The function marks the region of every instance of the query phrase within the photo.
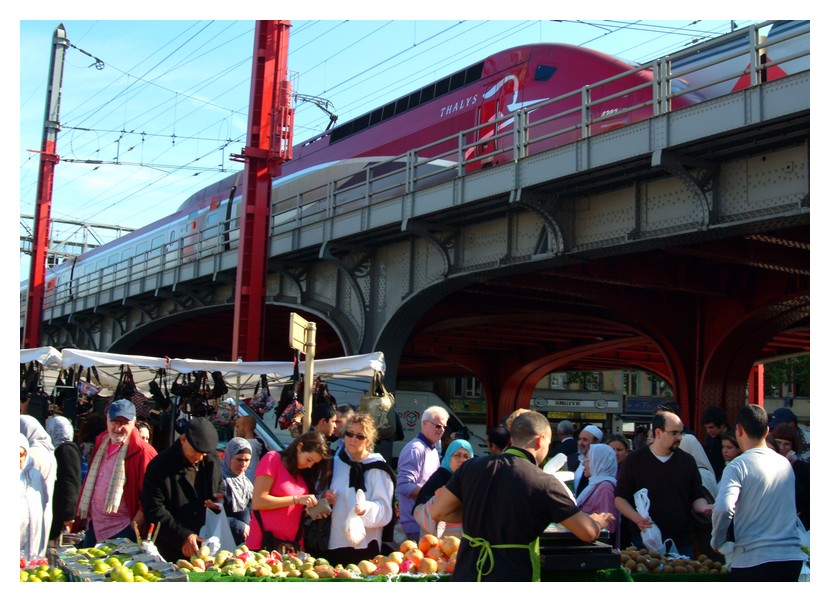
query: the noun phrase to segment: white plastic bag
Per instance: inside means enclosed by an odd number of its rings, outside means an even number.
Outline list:
[[[665,555],[665,545],[662,539],[662,534],[659,528],[655,523],[649,528],[640,532],[644,545],[646,549],[656,551]],[[648,490],[644,488],[634,493],[635,508],[642,517],[650,519],[649,511],[650,507],[650,501],[648,497]]]
[[[208,546],[210,555],[216,555],[221,549],[233,551],[236,547],[235,541],[223,506],[220,503],[220,510],[215,512],[209,508],[205,508],[205,523],[199,532],[199,536],[205,540],[201,544]]]
[[[543,471],[555,477],[564,485],[566,490],[573,501],[575,502],[575,498],[568,483],[573,481],[574,477],[574,472],[560,469],[567,463],[567,458],[563,453],[558,453],[547,461],[542,468]]]
[[[356,547],[365,540],[366,534],[365,526],[361,517],[356,514],[356,509],[364,510],[365,504],[365,493],[360,489],[358,489],[355,496],[356,500],[355,507],[351,508],[345,522],[345,530],[346,538],[352,547]]]

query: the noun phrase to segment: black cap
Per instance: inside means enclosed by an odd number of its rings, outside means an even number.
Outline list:
[[[798,421],[796,416],[791,409],[784,407],[780,407],[773,412],[769,419],[768,427],[772,429],[779,424],[788,423],[792,422],[797,425]]]
[[[200,453],[208,453],[216,450],[218,443],[218,434],[216,428],[210,420],[201,416],[200,418],[192,418],[189,422],[186,434],[186,439],[195,450]]]

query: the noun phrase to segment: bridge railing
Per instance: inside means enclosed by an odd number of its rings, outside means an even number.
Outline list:
[[[520,110],[377,163],[356,172],[341,176],[272,202],[271,234],[276,234],[320,222],[472,173],[499,162],[515,161],[539,151],[584,138],[620,124],[655,115],[791,73],[809,70],[809,21],[774,22],[769,20],[636,67],[591,85]],[[155,246],[74,277],[45,292],[44,307],[65,303],[81,296],[97,295],[101,302],[107,302],[106,291],[141,279],[147,280],[183,264],[237,249],[239,236],[238,217],[186,232],[181,238]],[[604,113],[600,109],[625,100],[629,104]],[[646,70],[654,74],[650,82],[635,77]],[[21,294],[21,316],[27,307],[25,289]],[[773,25],[765,39],[760,32]],[[635,85],[620,86],[636,79]]]

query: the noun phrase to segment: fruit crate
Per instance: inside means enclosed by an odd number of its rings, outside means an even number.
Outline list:
[[[157,557],[144,553],[135,542],[125,538],[119,538],[102,541],[93,548],[100,551],[93,556],[81,553],[75,546],[64,546],[48,550],[47,557],[50,565],[58,567],[62,569],[70,582],[94,582],[109,581],[108,572],[97,572],[93,570],[94,561],[99,559],[107,563],[113,558],[118,558],[120,563],[130,568],[139,562],[146,564],[149,570],[155,574],[157,582],[165,582],[188,581],[187,575],[179,570],[175,565],[164,561],[160,561]]]

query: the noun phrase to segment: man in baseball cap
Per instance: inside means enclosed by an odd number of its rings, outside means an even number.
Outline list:
[[[157,453],[153,447],[141,439],[135,427],[136,411],[134,404],[126,399],[120,399],[111,403],[107,411],[107,430],[99,435],[96,440],[88,473],[80,493],[76,513],[81,520],[87,520],[84,540],[80,547],[90,547],[103,540],[118,537],[137,538],[131,522],[136,521],[141,529],[144,525],[140,496],[146,469]]]
[[[798,458],[809,463],[809,432],[798,426],[798,422],[797,417],[791,409],[786,407],[779,407],[769,417],[769,425],[770,431],[780,424],[789,424],[795,429],[800,441],[801,452]]]
[[[221,503],[224,496],[225,486],[221,470],[221,461],[217,452],[218,436],[215,426],[208,418],[191,418],[185,431],[170,447],[162,451],[148,466],[142,493],[142,503],[147,521],[154,523],[159,530],[156,545],[162,557],[171,562],[198,554],[203,538],[198,535],[205,522],[205,507],[217,509],[216,502]]]

